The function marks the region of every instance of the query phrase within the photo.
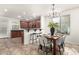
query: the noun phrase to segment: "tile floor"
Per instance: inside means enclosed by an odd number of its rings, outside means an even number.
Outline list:
[[[8,38],[4,39],[0,39],[0,55],[40,55],[38,52],[38,46],[36,44],[22,45],[21,42],[21,38],[15,38],[9,39],[11,38],[7,39]],[[68,43],[68,44],[65,45],[65,50],[64,55],[79,55],[79,45],[73,45]]]

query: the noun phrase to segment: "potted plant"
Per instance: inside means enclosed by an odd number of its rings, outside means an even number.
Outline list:
[[[48,26],[50,29],[51,35],[54,35],[55,29],[59,27],[58,24],[59,23],[49,22]]]

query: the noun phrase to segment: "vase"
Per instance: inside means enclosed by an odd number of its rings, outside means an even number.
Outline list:
[[[55,28],[53,26],[51,29],[50,27],[51,36],[53,36],[55,31]]]

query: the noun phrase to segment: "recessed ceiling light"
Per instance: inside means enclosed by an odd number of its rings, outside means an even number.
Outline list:
[[[4,9],[5,12],[9,11],[7,10],[9,9]]]

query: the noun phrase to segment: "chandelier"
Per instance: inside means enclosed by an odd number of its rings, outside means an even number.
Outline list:
[[[49,15],[47,16],[54,18],[59,16],[60,14],[55,8],[55,4],[52,4],[52,8],[49,12]]]

